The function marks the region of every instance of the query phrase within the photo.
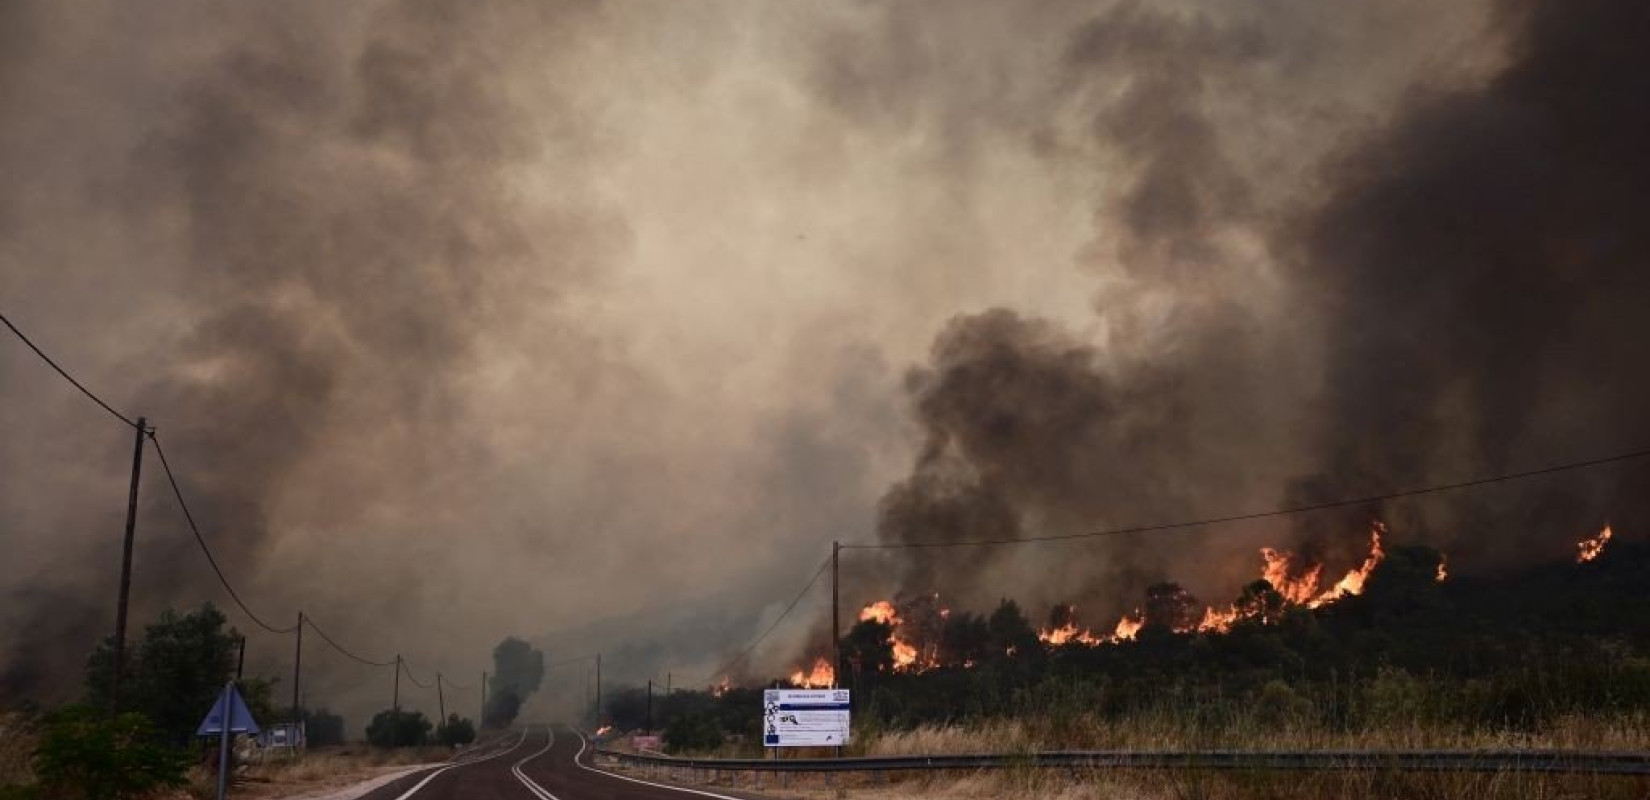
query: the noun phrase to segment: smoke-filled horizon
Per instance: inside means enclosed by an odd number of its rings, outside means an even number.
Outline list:
[[[355,649],[469,677],[507,634],[545,648],[548,663],[602,649],[611,681],[701,680],[776,617],[836,540],[903,542],[1060,534],[1340,498],[1608,454],[1650,442],[1642,318],[1647,286],[1645,12],[1630,2],[1325,4],[1283,0],[1233,7],[1181,2],[706,4],[379,1],[268,6],[7,4],[0,20],[0,308],[108,400],[154,423],[225,569],[259,613],[284,622],[303,609]],[[9,556],[0,567],[0,691],[7,697],[72,697],[84,655],[111,628],[131,437],[18,347],[0,347],[0,520]],[[1111,615],[1165,578],[1221,602],[1253,575],[1258,545],[1286,546],[1344,563],[1366,546],[1369,510],[1159,536],[985,550],[853,553],[845,558],[845,606],[903,592],[942,591],[966,608],[1014,596],[1035,613],[1059,601]],[[1573,475],[1380,508],[1394,538],[1444,547],[1461,575],[1553,556],[1609,519],[1623,536],[1643,535],[1643,467]],[[165,605],[226,604],[151,462],[143,485],[134,586],[138,626]],[[310,703],[368,709],[382,682],[315,646]],[[750,674],[780,674],[821,628],[817,594],[754,655]],[[535,703],[582,703],[588,675],[550,669]],[[290,641],[253,636],[248,666],[284,676]]]

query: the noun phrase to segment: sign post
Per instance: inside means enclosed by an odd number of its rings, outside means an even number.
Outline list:
[[[768,747],[839,747],[849,742],[850,722],[850,691],[845,689],[799,690],[771,689],[764,691],[764,745]]]
[[[197,729],[196,735],[204,737],[215,734],[219,736],[219,769],[217,791],[218,800],[223,800],[226,794],[229,765],[230,738],[237,733],[257,734],[260,730],[244,701],[236,690],[235,682],[228,682]]]

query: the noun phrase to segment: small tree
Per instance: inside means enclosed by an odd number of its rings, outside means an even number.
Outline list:
[[[52,716],[34,757],[34,769],[47,796],[91,800],[116,800],[150,794],[159,789],[184,785],[189,758],[185,752],[162,744],[154,726],[142,714],[126,713],[111,719],[93,708],[71,707]]]
[[[1041,644],[1035,631],[1015,601],[1003,598],[987,620],[990,653],[994,658],[1007,657],[1013,652],[1013,657],[1024,659],[1041,652]]]
[[[432,728],[432,723],[420,712],[404,710],[396,712],[392,709],[379,712],[372,719],[366,730],[366,736],[369,744],[380,747],[398,747],[421,746],[426,743]]]
[[[461,717],[455,713],[451,713],[443,723],[436,728],[436,740],[444,746],[453,747],[469,744],[476,740],[476,730],[471,720]]]
[[[227,618],[210,602],[186,614],[167,608],[129,648],[121,708],[145,715],[165,739],[180,744],[188,740],[203,715],[211,708],[227,680],[233,676],[240,635],[228,625]],[[86,673],[87,705],[100,708],[107,707],[113,656],[112,639],[105,639],[89,657]]]
[[[842,640],[841,649],[844,660],[851,665],[856,665],[863,675],[891,672],[894,664],[892,645],[890,641],[893,629],[891,625],[872,619],[857,622]]]

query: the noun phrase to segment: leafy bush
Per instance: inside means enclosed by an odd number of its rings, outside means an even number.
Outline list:
[[[384,710],[375,715],[366,730],[367,741],[374,746],[385,747],[398,747],[421,746],[427,743],[433,725],[421,712],[402,710],[398,712],[391,710]]]
[[[436,730],[436,738],[438,742],[448,747],[452,747],[473,743],[476,738],[476,731],[473,723],[469,719],[463,718],[453,712]]]
[[[183,785],[190,759],[185,752],[162,744],[154,726],[142,714],[126,713],[111,719],[91,708],[75,707],[59,712],[49,721],[35,758],[35,771],[46,796],[84,800],[114,800],[145,795],[158,789]]]
[[[665,728],[663,735],[664,744],[669,751],[674,753],[687,752],[701,752],[715,749],[722,744],[724,736],[723,730],[714,717],[705,713],[691,712],[672,718]]]

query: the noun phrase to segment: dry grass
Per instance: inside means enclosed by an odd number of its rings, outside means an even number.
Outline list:
[[[38,741],[38,733],[35,720],[29,716],[18,712],[7,712],[0,715],[0,786],[31,784],[34,778],[30,763],[33,751]]]
[[[715,783],[702,785],[685,772],[673,776],[666,770],[625,769],[627,773],[662,782],[733,789],[742,794],[796,800],[904,800],[909,797],[942,800],[983,800],[1009,797],[1060,800],[1366,800],[1373,798],[1460,800],[1625,800],[1650,797],[1650,778],[1492,774],[1317,772],[1293,773],[1276,772],[1021,770],[884,775],[856,774],[779,776],[726,773]]]
[[[235,796],[239,798],[282,798],[321,795],[387,774],[417,766],[445,761],[452,753],[441,747],[405,748],[390,750],[347,745],[341,747],[315,748],[296,759],[272,759],[266,762],[246,764],[235,776]],[[191,771],[189,787],[178,797],[207,798],[215,796],[215,775],[201,766]]]
[[[1236,749],[1291,750],[1326,749],[1505,749],[1650,750],[1650,716],[1640,713],[1562,716],[1545,728],[1526,731],[1476,729],[1415,722],[1344,731],[1303,723],[1243,718],[1215,728],[1176,713],[1146,713],[1117,719],[1086,716],[1054,722],[1046,719],[996,720],[967,725],[919,727],[913,730],[885,732],[859,744],[867,755],[904,755],[1013,752],[1064,749],[1132,749],[1137,750]]]
[[[1449,800],[1567,800],[1575,798],[1650,798],[1650,779],[1575,775],[1410,773],[1150,770],[1079,770],[1022,768],[997,771],[893,774],[775,775],[723,773],[718,785],[773,797],[809,800],[934,798],[953,800],[1018,797],[1058,800],[1226,800],[1407,798]],[[1224,749],[1269,750],[1432,748],[1441,749],[1505,749],[1650,750],[1650,719],[1641,713],[1563,716],[1544,728],[1529,731],[1483,730],[1389,719],[1367,730],[1336,731],[1307,722],[1309,715],[1283,720],[1271,712],[1210,726],[1206,717],[1172,708],[1114,719],[1071,713],[947,726],[926,726],[906,731],[862,732],[851,751],[868,755],[1019,753],[1065,749]],[[634,769],[630,772],[665,781],[697,777],[685,771]]]

